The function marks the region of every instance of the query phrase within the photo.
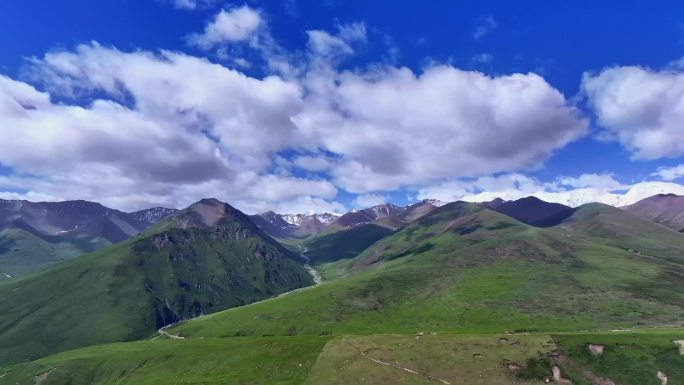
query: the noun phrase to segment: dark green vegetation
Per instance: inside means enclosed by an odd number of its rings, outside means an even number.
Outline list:
[[[81,281],[92,297],[47,298],[31,291],[39,284],[29,279],[15,283],[19,295],[0,287],[0,307],[25,311],[22,316],[0,316],[0,345],[1,362],[15,362],[15,357],[37,357],[48,353],[30,342],[44,341],[61,349],[72,347],[48,336],[68,337],[81,344],[152,337],[155,326],[204,313],[213,313],[173,325],[166,332],[185,340],[139,342],[91,347],[0,370],[12,382],[33,381],[36,375],[50,372],[43,384],[84,383],[78,373],[90,373],[91,382],[148,383],[253,383],[332,384],[369,383],[423,384],[539,384],[552,377],[551,368],[558,365],[561,378],[570,379],[577,385],[595,383],[597,378],[609,378],[622,385],[660,383],[655,372],[663,371],[671,384],[680,384],[682,359],[673,340],[684,338],[682,330],[647,331],[658,326],[682,327],[684,312],[684,235],[616,208],[598,204],[584,205],[555,227],[532,227],[480,204],[457,202],[436,209],[375,240],[366,231],[350,229],[318,236],[295,246],[305,248],[327,280],[323,284],[245,306],[233,307],[311,283],[302,268],[291,260],[297,257],[267,237],[243,236],[261,231],[237,212],[219,216],[211,200],[154,226],[141,237],[105,251],[113,267],[125,260],[124,268],[101,268],[109,265],[93,254],[58,266],[64,269],[92,268],[84,276],[96,276],[98,281]],[[40,325],[37,321],[74,315],[71,324],[86,316],[89,329],[82,323],[54,331],[54,325],[67,325],[65,320]],[[270,264],[252,262],[251,239],[266,250]],[[79,278],[71,272],[51,282],[46,275],[43,281],[57,288]],[[80,301],[106,314],[106,322],[71,304]],[[605,344],[604,354],[596,357],[587,351],[587,343]],[[272,360],[289,374],[266,378]],[[222,343],[235,348],[237,357],[225,357],[225,368],[217,359],[226,355]],[[227,275],[238,287],[210,286]],[[161,373],[170,365],[183,367],[172,376]],[[214,298],[233,300],[220,311]],[[217,262],[216,256],[235,255],[239,259]],[[238,365],[241,377],[224,377]],[[635,329],[632,333],[610,333],[608,329]],[[358,254],[344,250],[361,249],[362,240],[370,245]],[[150,310],[144,320],[134,305]],[[23,304],[39,297],[50,304]],[[96,340],[87,340],[88,333],[97,334],[106,329]],[[58,302],[52,313],[42,313],[53,302]],[[301,364],[305,371],[290,371],[291,366]],[[257,266],[278,266],[278,270],[261,269]],[[262,287],[263,282],[284,282]],[[146,325],[134,331],[129,325]],[[95,297],[106,299],[93,305]]]
[[[40,274],[0,286],[0,308],[13,310],[0,312],[0,362],[17,362],[64,350],[98,343],[133,340],[147,337],[166,324],[207,313],[249,303],[300,287],[312,284],[312,279],[302,266],[292,260],[293,255],[254,226],[242,213],[217,201],[208,200],[200,202],[160,223],[143,236],[61,264]]]
[[[303,243],[306,250],[306,256],[315,264],[319,264],[352,258],[357,255],[377,241],[387,236],[391,235],[393,231],[385,227],[373,224],[365,224],[348,229],[335,232],[327,233],[312,238]]]

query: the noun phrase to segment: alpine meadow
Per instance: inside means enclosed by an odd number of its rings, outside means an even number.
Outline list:
[[[684,385],[684,18],[684,3],[667,0],[656,5],[637,1],[418,2],[414,1],[214,0],[68,1],[6,0],[0,8],[0,130],[0,385],[431,385]]]

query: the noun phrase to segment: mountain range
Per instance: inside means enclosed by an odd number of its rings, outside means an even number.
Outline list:
[[[342,215],[305,215],[288,217],[272,213],[249,216],[216,199],[204,199],[180,211],[152,216],[146,229],[121,242],[60,263],[29,276],[0,283],[0,384],[216,383],[327,384],[374,383],[419,383],[532,385],[542,383],[661,385],[657,372],[667,376],[670,384],[684,383],[684,357],[678,353],[677,341],[684,341],[684,234],[678,231],[681,196],[658,195],[622,209],[595,202],[574,208],[529,197],[513,201],[498,199],[484,203],[422,201],[406,207],[383,205]],[[306,221],[321,223],[319,232],[303,235]],[[68,226],[74,222],[45,216],[44,222]]]
[[[127,239],[141,232],[177,210],[159,207],[128,213],[106,207],[98,203],[83,201],[39,202],[0,200],[0,281],[25,275],[59,262]]]
[[[659,194],[640,201],[634,204],[624,207],[625,210],[635,215],[657,222],[680,232],[684,232],[684,196],[680,196],[672,194]]]
[[[0,350],[0,361],[18,361],[90,344],[146,338],[160,328],[171,323],[228,308],[242,305],[313,283],[312,278],[296,260],[296,255],[266,235],[241,212],[217,200],[207,199],[198,202],[163,219],[140,236],[57,265],[39,274],[0,285],[0,308],[13,310],[0,313],[0,345],[13,348]]]
[[[271,236],[277,239],[300,239],[327,232],[350,228],[364,224],[373,223],[386,227],[395,229],[445,204],[437,200],[424,200],[417,203],[402,207],[387,203],[360,210],[353,210],[341,215],[328,213],[320,214],[277,214],[271,211],[251,216],[252,220]]]

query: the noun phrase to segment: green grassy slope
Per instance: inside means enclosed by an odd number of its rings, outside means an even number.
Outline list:
[[[29,363],[0,367],[0,384],[24,385],[39,383],[43,385],[120,384],[265,384],[300,385],[392,384],[403,385],[441,384],[458,385],[529,385],[553,382],[552,366],[559,366],[561,377],[578,385],[610,384],[633,385],[661,385],[657,372],[667,375],[669,385],[684,385],[684,357],[673,342],[684,338],[684,330],[657,329],[642,331],[569,334],[451,334],[420,333],[407,335],[328,336],[242,337],[215,339],[159,340],[100,345],[66,352]],[[588,348],[587,344],[599,344],[605,348],[601,355],[593,355]]]
[[[574,330],[671,324],[681,324],[684,314],[684,267],[677,263],[637,253],[581,236],[570,236],[567,228],[540,229],[522,224],[508,217],[473,204],[455,203],[443,207],[375,244],[355,258],[322,266],[327,277],[341,277],[314,288],[272,301],[218,313],[179,325],[172,330],[188,337],[227,337],[236,335],[349,334],[397,333],[424,331],[499,332],[509,330]]]
[[[568,378],[572,379],[577,385],[592,385],[597,377],[611,380],[617,384],[628,385],[662,385],[661,381],[657,376],[658,371],[666,375],[668,385],[684,385],[684,354],[680,354],[678,348],[673,341],[684,339],[684,331],[677,332],[656,330],[651,332],[639,333],[590,334],[570,335],[554,335],[553,339],[567,356],[560,359],[558,363]],[[600,354],[594,354],[587,348],[588,344],[604,345],[604,352]]]
[[[393,233],[393,231],[387,228],[373,224],[365,224],[348,229],[316,236],[305,241],[302,246],[306,248],[306,254],[310,259],[313,264],[320,264],[354,257],[377,241]]]
[[[305,380],[319,353],[329,338],[312,337],[274,338],[238,338],[227,340],[212,339],[179,341],[173,340],[160,340],[100,345],[63,353],[33,362],[0,369],[0,384],[33,385],[37,376],[44,374],[42,385],[100,385],[117,384],[146,385],[203,384],[207,385],[248,384],[299,385]]]
[[[11,228],[0,231],[0,283],[4,282],[39,271],[70,258],[108,246],[112,243],[103,238],[94,238],[82,241],[76,240],[60,240],[56,239],[52,242],[39,237],[27,231],[16,228]]]
[[[640,218],[623,210],[597,203],[580,206],[572,216],[559,225],[558,229],[571,231],[568,235],[592,240],[599,243],[650,255],[680,263],[684,263],[684,237],[681,233],[646,219]]]
[[[312,279],[302,266],[293,261],[289,252],[269,238],[262,236],[251,222],[243,222],[240,212],[231,212],[212,227],[187,226],[197,213],[192,210],[180,214],[157,227],[158,232],[121,243],[100,251],[70,260],[40,274],[0,286],[0,308],[12,310],[0,312],[0,363],[17,362],[77,347],[98,343],[132,340],[147,337],[160,327],[172,322],[248,303],[313,283]]]
[[[684,250],[676,231],[595,205],[584,206],[559,227],[535,228],[476,204],[458,202],[440,208],[380,240],[355,257],[321,265],[329,281],[279,297],[210,314],[174,325],[167,332],[185,337],[183,341],[153,341],[91,347],[0,370],[0,384],[33,381],[38,374],[50,372],[44,384],[110,383],[121,377],[120,383],[261,383],[314,384],[356,383],[361,376],[370,383],[425,384],[442,378],[450,384],[543,384],[554,364],[577,385],[591,385],[596,377],[610,378],[622,385],[659,384],[654,369],[667,373],[670,385],[682,384],[682,359],[672,341],[684,338],[682,329],[646,331],[648,327],[684,326],[684,266],[679,262],[677,250]],[[136,271],[150,269],[167,278],[195,270],[192,262],[167,271],[169,265],[184,263],[190,249],[198,251],[190,260],[200,260],[215,249],[196,246],[158,258],[154,249],[161,241],[183,246],[183,240],[213,239],[215,230],[193,234],[165,223],[152,230],[169,236],[169,241],[145,234],[146,244],[122,243],[114,262],[136,249],[138,257],[152,251],[151,259],[138,258],[124,270],[127,291]],[[3,324],[0,314],[0,330],[9,329],[15,340],[0,336],[0,346],[9,346],[15,356],[23,351],[16,341],[34,341],[38,323],[25,327],[22,316]],[[74,315],[105,326],[89,329],[82,324],[57,330],[47,327],[39,336],[70,336],[73,330],[90,331],[106,327],[116,332],[121,325],[83,313]],[[170,298],[176,279],[151,280],[145,275],[144,282],[152,282],[153,299]],[[41,309],[41,303],[34,310],[6,302],[0,286],[0,307],[26,309],[27,320],[73,315],[63,311],[31,317],[28,312]],[[105,313],[120,310],[132,318],[135,314],[128,300],[102,304]],[[197,309],[189,300],[177,300],[164,307],[195,315]],[[598,358],[587,354],[586,343],[606,344],[606,352]],[[224,367],[213,358],[228,356],[223,346],[236,348]],[[87,271],[103,282],[114,270]],[[303,372],[289,370],[299,357],[306,357]],[[286,372],[265,377],[272,368],[269,359]],[[111,282],[89,296],[102,297],[112,286]],[[377,363],[374,359],[408,368],[419,374]],[[241,366],[238,377],[224,377],[235,365]],[[636,330],[628,334],[606,332],[619,327]],[[149,298],[132,289],[125,298]],[[157,306],[163,301],[151,302],[155,315],[165,315]],[[197,294],[198,302],[207,306],[208,297]],[[238,229],[226,224],[230,234],[243,234]],[[515,361],[521,368],[513,370],[506,365]],[[279,341],[272,350],[267,341]],[[183,224],[198,218],[182,218]],[[80,259],[60,265],[68,267]],[[593,334],[577,332],[591,329]]]
[[[536,379],[518,379],[513,372],[506,367],[505,362],[523,363],[530,357],[535,357],[538,351],[547,352],[552,351],[552,345],[547,343],[551,338],[547,335],[522,336],[482,335],[428,335],[389,335],[355,336],[337,338],[326,345],[304,384],[309,385],[341,385],[366,383],[373,384],[414,385],[447,383],[468,385],[485,384],[508,385],[530,385],[544,383]],[[498,340],[503,337],[508,339],[504,342]]]

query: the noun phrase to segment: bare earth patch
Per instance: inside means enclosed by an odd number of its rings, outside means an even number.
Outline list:
[[[667,385],[668,381],[668,379],[667,375],[660,371],[658,371],[657,374],[657,378],[661,381],[661,385]]]
[[[56,368],[55,368],[50,369],[50,370],[35,377],[34,382],[35,385],[39,385],[43,383],[48,379],[50,375]]]
[[[684,340],[674,340],[676,341],[672,341],[679,347],[679,351],[680,355],[684,356]]]
[[[591,343],[587,345],[587,349],[595,356],[599,356],[602,355],[605,349],[605,345],[597,344],[591,344]]]

